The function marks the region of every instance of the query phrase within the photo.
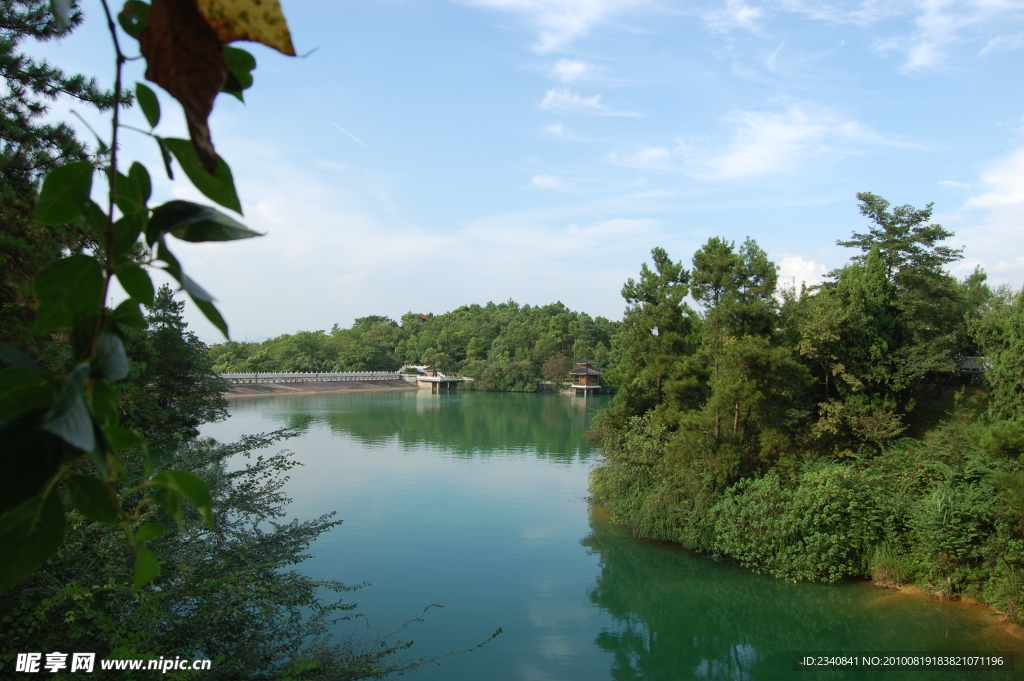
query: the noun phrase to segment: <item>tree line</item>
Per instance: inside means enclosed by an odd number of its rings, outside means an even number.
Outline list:
[[[224,373],[275,372],[394,371],[404,365],[434,365],[444,372],[473,378],[474,389],[534,392],[540,379],[564,380],[577,359],[586,358],[606,362],[621,323],[571,310],[560,302],[542,306],[521,305],[511,302],[467,305],[441,315],[408,313],[398,322],[383,316],[357,318],[350,328],[340,328],[336,323],[330,331],[301,331],[260,342],[247,343],[231,341],[213,346],[210,350],[214,370]]]
[[[937,593],[974,595],[1017,617],[1024,598],[1024,410],[1024,294],[1005,287],[993,291],[981,269],[958,281],[945,268],[961,258],[961,251],[944,245],[954,234],[931,221],[932,207],[894,206],[879,196],[864,192],[857,197],[869,229],[837,243],[855,251],[849,262],[815,286],[777,290],[777,268],[752,238],[739,245],[713,237],[693,255],[689,269],[659,248],[622,290],[627,306],[620,333],[613,339],[607,378],[619,388],[610,406],[597,416],[589,436],[606,458],[590,479],[595,498],[636,535],[675,542],[789,579],[832,581],[868,575],[881,583],[916,583]],[[984,382],[957,375],[958,358],[981,355],[988,359]]]

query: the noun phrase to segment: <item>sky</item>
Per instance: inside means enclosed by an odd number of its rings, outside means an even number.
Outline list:
[[[558,300],[573,309],[620,320],[625,305],[619,290],[658,246],[686,264],[707,238],[755,239],[780,267],[780,281],[815,283],[854,254],[835,243],[870,225],[859,213],[855,193],[869,191],[899,205],[934,205],[933,220],[956,233],[950,245],[966,249],[950,272],[962,278],[980,264],[995,284],[1024,285],[1024,0],[867,0],[863,2],[796,0],[372,0],[348,1],[282,0],[299,58],[288,58],[258,44],[240,44],[256,56],[255,84],[242,103],[222,94],[210,119],[214,143],[233,171],[246,225],[267,235],[228,244],[172,244],[186,272],[215,296],[236,340],[256,340],[297,331],[348,327],[358,316],[445,312],[466,304],[508,301],[541,306]],[[64,41],[29,48],[55,64],[113,83],[113,55],[96,0],[85,0],[86,23]],[[151,138],[125,130],[121,157],[145,163],[154,178],[154,199],[206,200],[179,175],[169,181]],[[181,107],[162,91],[159,135],[186,136]],[[70,120],[91,136],[70,110],[105,134],[109,122],[64,100],[55,102],[52,115]],[[190,304],[185,319],[207,343],[220,340],[218,332]],[[130,63],[125,82],[142,80],[142,62]],[[147,128],[140,110],[125,115],[127,123]]]

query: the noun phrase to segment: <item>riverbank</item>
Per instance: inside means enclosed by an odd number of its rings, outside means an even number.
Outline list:
[[[417,384],[401,380],[390,381],[346,381],[295,383],[259,383],[234,385],[223,395],[228,399],[240,397],[269,396],[276,396],[292,394],[317,393],[336,393],[356,391],[401,390],[417,390]]]

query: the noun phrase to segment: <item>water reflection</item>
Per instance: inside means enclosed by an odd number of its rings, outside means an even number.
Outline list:
[[[607,402],[607,396],[584,398],[555,394],[549,395],[494,393],[461,394],[457,392],[434,394],[424,391],[381,392],[353,394],[315,394],[275,398],[271,404],[263,398],[235,399],[232,411],[274,409],[281,423],[303,431],[315,424],[326,424],[333,432],[346,434],[369,446],[382,445],[397,440],[404,449],[413,449],[425,444],[440,448],[457,455],[474,455],[498,452],[529,452],[546,459],[563,460],[586,459],[591,451],[582,436],[596,411]]]
[[[614,655],[611,677],[617,680],[670,680],[692,678],[736,681],[775,679],[905,678],[912,671],[846,670],[831,672],[793,669],[793,651],[1014,651],[1023,663],[1022,643],[986,621],[983,613],[973,606],[929,600],[864,584],[821,585],[789,583],[700,557],[670,545],[638,542],[609,522],[600,509],[591,509],[591,534],[581,542],[600,557],[600,575],[588,592],[592,603],[612,616],[617,626],[602,631],[594,640],[598,648]],[[929,678],[1019,678],[1011,672],[927,671]]]

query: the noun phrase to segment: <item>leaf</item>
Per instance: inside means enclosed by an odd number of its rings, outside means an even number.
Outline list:
[[[198,299],[193,294],[192,298],[197,307],[201,310],[206,318],[217,328],[221,331],[225,338],[229,338],[228,325],[219,311],[213,303],[209,301]]]
[[[248,51],[226,45],[224,47],[225,59],[228,70],[228,79],[221,91],[236,97],[244,103],[243,91],[251,87],[253,83],[253,77],[251,72],[256,66],[256,60]]]
[[[157,502],[179,525],[181,521],[181,494],[175,490],[164,487],[157,490],[154,497]]]
[[[90,199],[86,199],[81,205],[81,211],[88,225],[101,241],[105,241],[107,233],[108,221],[108,217],[101,207]]]
[[[82,515],[91,520],[107,524],[115,524],[121,519],[120,509],[114,498],[108,485],[93,476],[74,474],[65,478],[70,498],[75,507]]]
[[[213,208],[181,200],[173,200],[155,208],[147,230],[147,241],[151,246],[163,233],[169,233],[182,240],[192,242],[227,241],[262,236],[260,233],[250,230],[240,223]]]
[[[46,375],[37,370],[31,370],[20,367],[9,367],[0,372],[0,421],[5,421],[23,412],[41,409],[49,409],[55,400],[56,394]]]
[[[55,403],[46,416],[43,423],[43,429],[52,433],[74,447],[87,452],[95,447],[95,437],[92,420],[83,400],[84,389],[89,377],[90,368],[88,364],[83,363],[76,366],[66,380],[63,388]]]
[[[120,380],[127,377],[129,370],[129,365],[122,340],[115,334],[103,329],[96,341],[96,351],[92,361],[92,377],[99,379]]]
[[[212,513],[212,502],[210,497],[208,484],[201,478],[186,471],[173,470],[162,472],[153,478],[152,482],[156,485],[175,491],[188,498],[201,514],[210,528],[214,529],[214,521]]]
[[[0,467],[3,471],[0,481],[0,514],[17,506],[43,490],[65,461],[81,454],[76,450],[72,449],[57,437],[39,429],[47,409],[36,409],[0,423]]]
[[[39,304],[33,329],[37,333],[56,329],[69,328],[76,313],[97,310],[102,301],[103,279],[102,268],[95,258],[87,255],[79,254],[55,261],[39,272],[34,280],[34,295]]]
[[[72,221],[82,214],[82,204],[89,199],[94,168],[88,161],[77,161],[58,167],[46,175],[35,208],[33,218],[38,222],[48,225],[61,225]]]
[[[158,576],[161,571],[160,564],[152,552],[142,546],[138,546],[136,550],[136,558],[134,570],[134,584],[135,588],[139,588],[150,582]]]
[[[211,138],[207,120],[212,110],[215,97],[227,80],[227,69],[221,43],[216,33],[197,8],[194,0],[153,0],[147,25],[139,37],[141,51],[147,60],[146,79],[159,85],[182,104],[194,149],[203,166],[211,173],[217,171],[218,159]]]
[[[116,425],[120,416],[119,408],[121,404],[118,391],[110,381],[102,380],[94,380],[91,385],[89,405],[94,419],[102,428],[111,425]]]
[[[141,194],[142,201],[146,202],[151,198],[152,184],[147,168],[138,162],[134,162],[130,168],[128,176],[139,190]]]
[[[166,530],[163,524],[155,523],[144,523],[137,528],[135,535],[135,541],[140,543],[161,537],[165,534]]]
[[[65,516],[57,493],[51,490],[49,495],[38,494],[0,517],[0,546],[5,547],[0,553],[0,593],[5,592],[23,580],[59,549],[63,540],[65,528]]]
[[[122,287],[132,298],[149,307],[153,305],[155,291],[151,278],[145,269],[134,263],[127,263],[116,267],[116,276]]]
[[[116,221],[114,225],[114,254],[119,263],[130,262],[129,254],[138,240],[139,235],[148,223],[147,218],[148,211],[141,210],[135,213],[127,214]]]
[[[103,432],[109,446],[115,452],[120,451],[137,446],[143,446],[147,444],[147,440],[135,431],[121,426],[111,425],[104,428]]]
[[[150,5],[140,0],[128,0],[125,4],[123,9],[118,15],[118,21],[124,31],[133,38],[139,39],[149,20]]]
[[[147,86],[142,83],[136,83],[136,96],[140,106],[151,128],[155,128],[158,124],[160,119],[160,107],[159,102],[154,92]]]
[[[43,370],[31,358],[18,348],[10,344],[2,344],[0,347],[0,361],[14,367],[37,373],[42,374]]]
[[[221,43],[227,43],[241,40],[258,42],[275,49],[288,56],[296,56],[289,31],[278,0],[198,0],[199,9],[216,32]]]
[[[146,327],[147,323],[143,315],[139,304],[133,299],[123,301],[111,313],[108,318],[119,327],[124,327],[141,329]]]
[[[241,214],[242,210],[236,191],[230,169],[224,161],[217,156],[215,169],[211,171],[200,160],[193,145],[187,140],[175,138],[163,138],[162,142],[173,154],[190,180],[200,192],[215,202]]]
[[[158,145],[168,178],[173,180],[174,178],[172,167],[172,156],[163,139],[159,137],[155,137]]]

